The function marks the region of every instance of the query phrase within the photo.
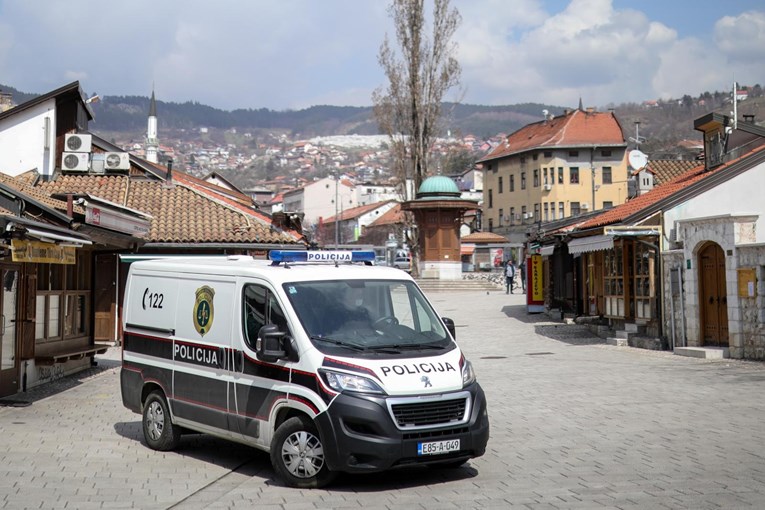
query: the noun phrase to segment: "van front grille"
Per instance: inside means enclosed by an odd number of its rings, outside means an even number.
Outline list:
[[[396,422],[400,428],[421,427],[445,425],[455,424],[464,420],[467,403],[467,398],[459,398],[458,399],[431,401],[433,402],[422,402],[395,404],[391,405],[391,411]]]

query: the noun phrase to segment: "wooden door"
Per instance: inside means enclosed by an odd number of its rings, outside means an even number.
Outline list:
[[[117,319],[116,308],[117,270],[117,256],[113,254],[100,254],[95,256],[95,260],[93,304],[94,316],[94,340],[104,342],[111,342],[116,340],[115,328]]]
[[[727,293],[725,275],[725,257],[722,249],[718,244],[710,243],[701,250],[698,262],[700,287],[699,292],[701,318],[702,345],[722,347],[729,347],[728,332]]]

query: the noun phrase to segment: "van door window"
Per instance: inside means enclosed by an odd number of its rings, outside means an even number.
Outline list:
[[[257,335],[259,331],[264,325],[271,324],[276,324],[281,331],[288,331],[287,321],[281,307],[273,294],[266,288],[260,285],[252,284],[244,287],[243,302],[243,319],[244,335],[246,342],[250,348],[255,349]]]

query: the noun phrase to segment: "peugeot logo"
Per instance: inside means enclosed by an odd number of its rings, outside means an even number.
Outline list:
[[[429,377],[425,376],[422,376],[421,378],[421,382],[423,382],[425,388],[432,387],[431,381],[430,381]]]

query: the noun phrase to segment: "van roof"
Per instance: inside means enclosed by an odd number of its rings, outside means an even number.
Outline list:
[[[254,259],[248,256],[239,255],[235,256],[204,256],[161,258],[138,261],[131,264],[130,273],[169,273],[196,274],[235,277],[239,276],[263,278],[277,285],[288,282],[342,279],[412,280],[411,276],[400,270],[392,267],[342,263],[336,265],[332,263],[295,263],[272,265],[271,261]]]

